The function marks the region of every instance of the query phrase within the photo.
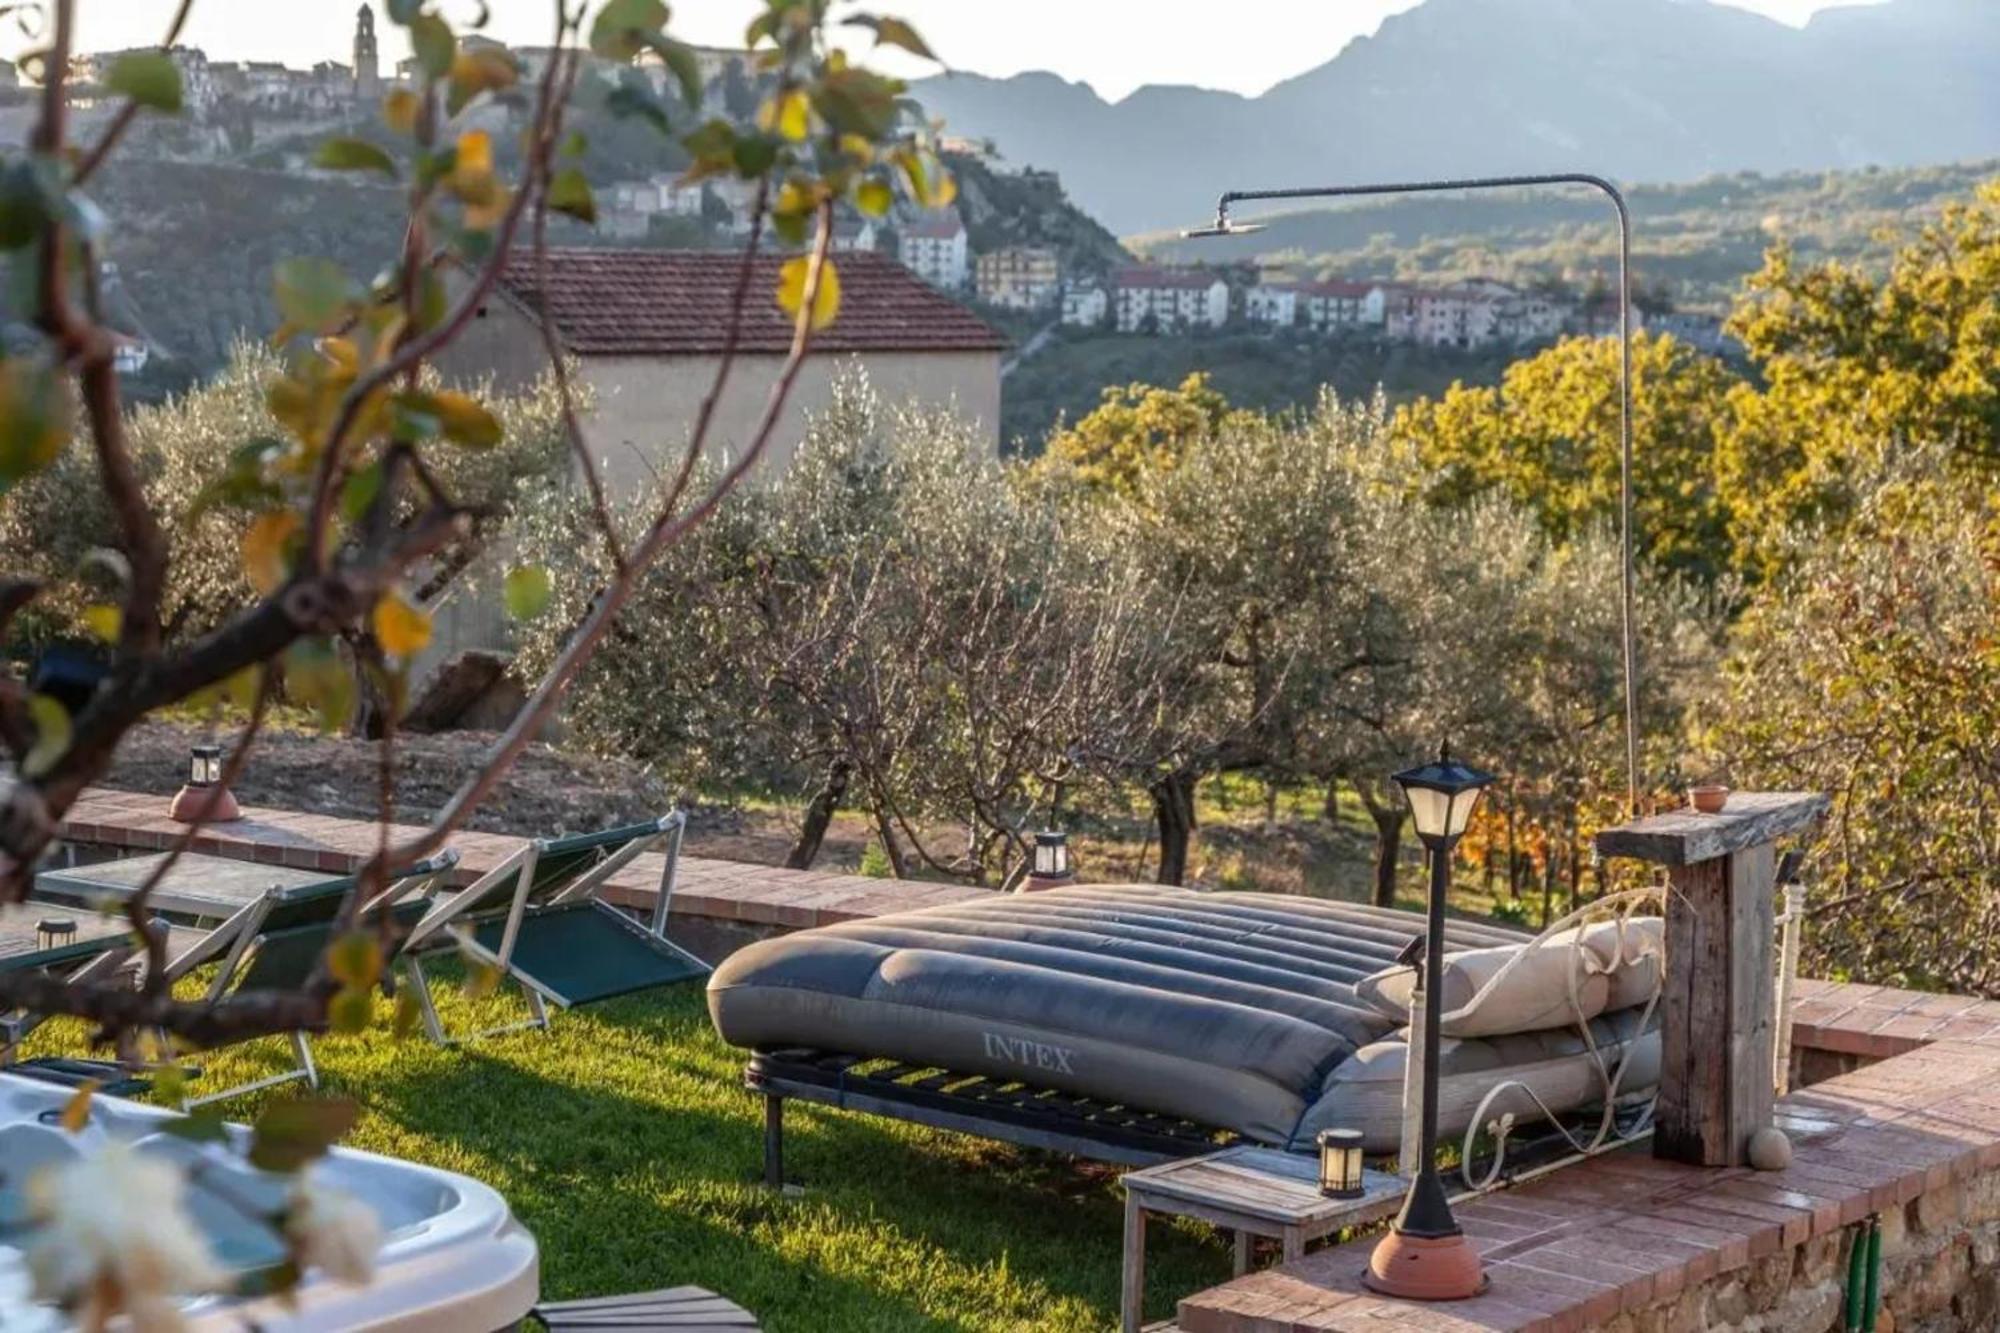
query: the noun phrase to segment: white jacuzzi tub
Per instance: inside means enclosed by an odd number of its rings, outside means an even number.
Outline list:
[[[289,1307],[272,1298],[203,1298],[186,1307],[192,1329],[236,1332],[252,1324],[271,1333],[333,1333],[337,1330],[395,1330],[401,1333],[482,1333],[511,1328],[522,1320],[538,1296],[538,1251],[533,1237],[515,1220],[501,1195],[469,1177],[338,1146],[309,1170],[314,1179],[367,1201],[381,1220],[384,1240],[374,1281],[365,1287],[344,1285],[310,1272]],[[176,1117],[166,1110],[101,1096],[93,1100],[88,1128],[74,1137],[50,1125],[71,1095],[65,1088],[0,1073],[0,1286],[0,1328],[10,1333],[58,1333],[68,1325],[60,1313],[29,1302],[29,1280],[18,1249],[7,1242],[20,1222],[20,1190],[37,1162],[103,1135],[138,1142],[143,1150],[183,1155],[214,1151],[158,1132],[161,1123]],[[216,1256],[230,1266],[251,1269],[271,1260],[276,1242],[246,1226],[231,1209],[190,1189],[189,1210],[208,1233]],[[272,1192],[274,1183],[239,1164],[235,1191]]]

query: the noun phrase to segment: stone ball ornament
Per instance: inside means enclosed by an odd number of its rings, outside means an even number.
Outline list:
[[[1754,1169],[1762,1171],[1778,1171],[1790,1166],[1793,1156],[1793,1146],[1788,1136],[1780,1129],[1768,1126],[1753,1133],[1748,1141],[1746,1152],[1748,1162]]]

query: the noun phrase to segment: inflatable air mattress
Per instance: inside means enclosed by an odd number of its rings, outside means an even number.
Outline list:
[[[1000,1077],[1175,1115],[1274,1144],[1302,1145],[1322,1126],[1361,1127],[1374,1151],[1393,1150],[1399,1120],[1401,1024],[1356,996],[1356,983],[1390,966],[1424,927],[1417,914],[1277,894],[1213,893],[1144,885],[1087,886],[959,903],[791,934],[746,947],[717,967],[707,991],[712,1020],[724,1040],[747,1049],[806,1047]],[[1459,1133],[1487,1087],[1526,1072],[1556,1110],[1582,1105],[1598,1087],[1589,1053],[1572,1027],[1447,1042],[1443,1133]],[[1592,1025],[1604,1057],[1616,1061],[1627,1041],[1658,1042],[1629,1015],[1607,1015]],[[1454,921],[1447,928],[1448,950],[1523,944],[1528,937],[1503,929]],[[1651,1085],[1657,1054],[1634,1062],[1625,1090]]]

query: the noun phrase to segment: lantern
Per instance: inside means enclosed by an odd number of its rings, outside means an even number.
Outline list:
[[[37,948],[45,950],[73,942],[76,932],[76,923],[71,919],[49,918],[38,921],[36,936]]]
[[[194,788],[205,788],[220,785],[223,765],[221,747],[213,744],[198,744],[191,747],[187,785]]]
[[[1067,879],[1071,874],[1069,852],[1065,833],[1058,831],[1045,831],[1037,834],[1033,854],[1033,873],[1036,878],[1047,879]]]
[[[1451,759],[1448,741],[1440,747],[1439,758],[1432,763],[1394,774],[1392,779],[1401,790],[1408,805],[1418,837],[1428,849],[1448,851],[1463,836],[1483,789],[1493,781],[1493,777]]]
[[[1364,1194],[1362,1135],[1359,1130],[1335,1128],[1321,1131],[1317,1137],[1319,1153],[1319,1186],[1322,1196],[1343,1199],[1358,1199]]]
[[[1362,1281],[1373,1290],[1404,1299],[1464,1299],[1484,1289],[1487,1281],[1477,1252],[1455,1222],[1437,1165],[1440,1032],[1440,999],[1433,993],[1424,1005],[1420,1142],[1403,1146],[1402,1155],[1408,1158],[1414,1148],[1416,1170],[1399,1217],[1374,1251]],[[1453,761],[1446,741],[1435,762],[1392,775],[1405,797],[1418,835],[1429,852],[1430,876],[1423,976],[1426,986],[1441,974],[1452,849],[1467,828],[1481,791],[1494,780],[1492,776]]]

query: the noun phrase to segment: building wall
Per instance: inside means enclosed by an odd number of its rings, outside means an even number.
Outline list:
[[[677,357],[588,357],[579,362],[579,379],[593,398],[583,431],[613,487],[644,485],[664,459],[677,457],[702,398],[712,384],[719,358],[708,355]],[[828,407],[836,378],[858,364],[887,402],[949,407],[977,426],[979,440],[996,453],[999,445],[1000,391],[999,352],[895,352],[813,356],[802,368],[768,451],[768,462],[781,463],[792,455],[810,416]],[[517,388],[533,382],[547,366],[534,322],[516,307],[495,299],[439,359],[442,371],[452,377],[472,380],[489,373],[501,388]],[[712,448],[736,452],[748,443],[783,360],[778,355],[739,357],[711,430]]]

